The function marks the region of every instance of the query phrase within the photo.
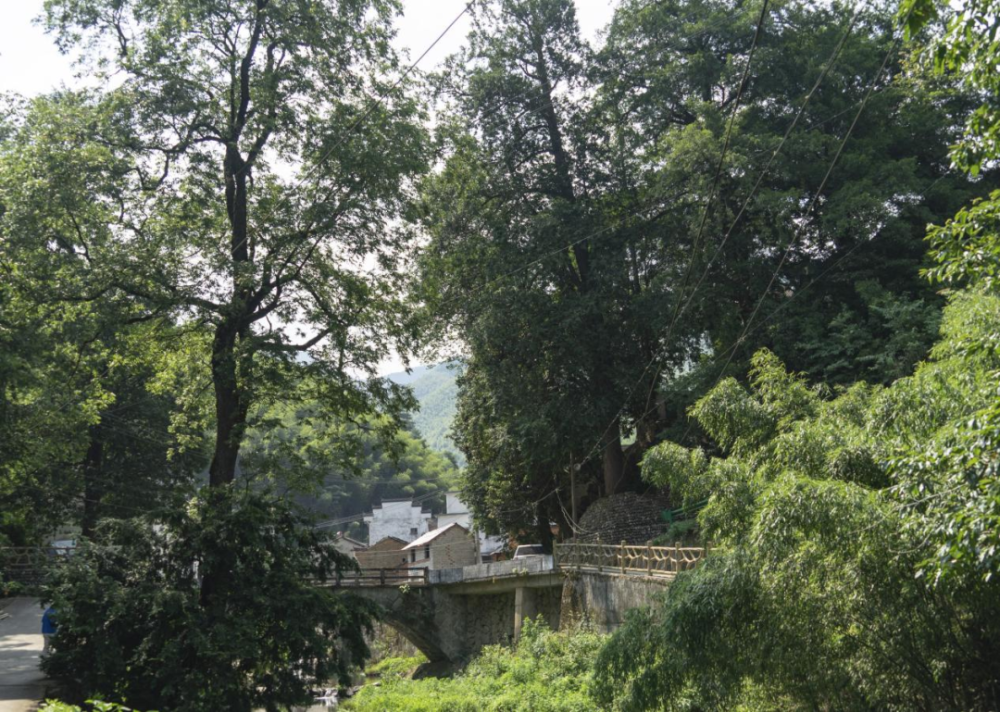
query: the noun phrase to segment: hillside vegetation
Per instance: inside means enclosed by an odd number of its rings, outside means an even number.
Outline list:
[[[318,418],[314,407],[305,406],[294,409],[275,408],[266,419],[268,428],[251,431],[244,457],[245,466],[259,477],[294,492],[296,501],[322,520],[346,520],[331,525],[332,531],[342,531],[365,542],[368,534],[358,521],[345,519],[369,511],[384,499],[410,497],[437,513],[445,510],[445,493],[458,487],[459,469],[449,457],[429,447],[419,435],[408,429],[386,429],[386,424],[376,419],[357,424],[345,424]]]
[[[419,404],[419,409],[409,414],[415,429],[431,449],[452,455],[459,466],[464,465],[465,459],[455,444],[451,433],[456,413],[456,401],[458,392],[457,379],[462,373],[461,365],[456,362],[445,362],[431,366],[418,366],[413,368],[410,373],[402,372],[390,374],[386,377],[394,382],[411,388],[414,396]]]

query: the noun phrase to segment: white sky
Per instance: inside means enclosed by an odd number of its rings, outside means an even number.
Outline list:
[[[32,22],[41,13],[43,0],[0,0],[4,6],[0,29],[0,92],[13,91],[28,96],[49,91],[63,83],[72,84],[73,70],[70,60],[59,53],[50,37]],[[466,4],[466,0],[403,0],[404,14],[398,21],[397,47],[410,49],[414,60],[441,33]],[[593,42],[597,37],[597,32],[610,20],[616,0],[576,0],[578,16],[583,35]],[[431,69],[445,57],[460,47],[469,28],[467,15],[448,33],[420,65],[422,69]]]
[[[60,54],[50,37],[32,21],[42,12],[43,0],[0,0],[4,6],[0,29],[0,92],[14,92],[27,96],[48,92],[63,85],[74,85],[74,71],[70,58]],[[467,0],[403,0],[404,14],[398,21],[397,48],[409,48],[411,61],[420,55],[462,10]],[[582,33],[592,43],[597,43],[598,32],[610,21],[617,0],[575,0]],[[466,14],[428,55],[419,66],[424,70],[431,70],[446,57],[459,49],[469,29],[469,22]],[[403,370],[401,362],[395,358],[382,364],[379,371],[386,373]]]

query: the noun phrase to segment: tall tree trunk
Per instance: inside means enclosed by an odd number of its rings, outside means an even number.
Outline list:
[[[624,473],[625,460],[620,438],[617,427],[614,427],[604,446],[603,457],[603,468],[605,496],[614,495],[622,484]]]
[[[211,361],[216,410],[216,435],[215,448],[210,469],[210,487],[215,488],[229,484],[234,480],[239,452],[243,437],[248,405],[246,395],[239,379],[240,372],[237,362],[237,338],[246,335],[245,316],[251,291],[245,264],[250,262],[248,243],[248,216],[247,183],[249,167],[235,146],[229,145],[224,160],[224,172],[227,210],[231,231],[230,253],[233,280],[230,312],[216,328]]]
[[[91,537],[98,520],[100,502],[103,495],[104,489],[102,482],[104,446],[103,434],[99,425],[94,425],[89,428],[89,445],[86,453],[83,467],[84,483],[84,501],[82,523],[82,537]]]
[[[235,479],[237,462],[244,431],[247,407],[238,379],[238,371],[236,361],[236,331],[225,322],[217,327],[213,343],[212,370],[216,411],[216,428],[215,447],[210,469],[210,487],[221,487],[230,483]]]

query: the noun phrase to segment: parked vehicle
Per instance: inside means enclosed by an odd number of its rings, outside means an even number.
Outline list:
[[[541,544],[531,544],[529,545],[519,545],[516,549],[512,559],[525,558],[531,556],[542,555],[545,553]]]

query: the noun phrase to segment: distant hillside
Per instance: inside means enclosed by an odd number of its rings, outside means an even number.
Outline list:
[[[413,367],[411,373],[401,372],[387,375],[393,382],[410,387],[420,404],[420,410],[412,415],[414,425],[431,449],[441,452],[449,452],[456,456],[460,465],[464,465],[464,458],[448,435],[456,412],[457,385],[456,378],[461,372],[461,366],[453,361],[437,365]]]

